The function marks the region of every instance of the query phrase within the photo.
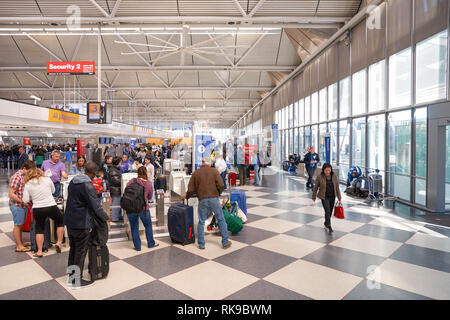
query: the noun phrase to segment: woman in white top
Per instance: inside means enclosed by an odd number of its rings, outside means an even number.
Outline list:
[[[147,178],[153,187],[154,188],[156,187],[154,185],[154,167],[152,163],[151,162],[151,158],[148,154],[145,158],[144,163],[147,170]],[[151,201],[155,201],[155,197],[156,189],[154,189],[154,192],[153,192]]]
[[[27,171],[25,178],[25,182],[26,182],[23,195],[23,202],[33,202],[32,208],[36,226],[36,241],[38,252],[33,255],[36,257],[43,257],[42,249],[44,240],[45,222],[47,217],[48,217],[54,220],[57,227],[57,236],[56,251],[61,254],[61,249],[64,230],[63,216],[59,210],[52,194],[56,191],[52,180],[44,175],[43,171],[37,168],[34,168]]]
[[[215,163],[215,167],[219,172],[223,180],[224,184],[224,190],[228,189],[227,188],[226,179],[227,169],[227,165],[222,155],[218,154]]]

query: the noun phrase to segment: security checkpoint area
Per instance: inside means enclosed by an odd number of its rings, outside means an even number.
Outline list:
[[[396,301],[401,300],[450,300],[450,3],[446,0],[336,0],[332,1],[276,0],[139,0],[0,0],[0,302],[95,300],[161,303],[170,318],[248,316],[268,317],[308,307],[310,300]]]

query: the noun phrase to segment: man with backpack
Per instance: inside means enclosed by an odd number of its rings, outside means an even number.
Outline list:
[[[68,195],[66,209],[64,215],[64,224],[67,226],[70,248],[68,263],[68,267],[77,269],[71,276],[72,282],[68,284],[73,289],[89,287],[93,285],[92,274],[90,282],[82,278],[85,258],[91,241],[95,239],[96,245],[105,246],[108,239],[108,225],[107,227],[108,216],[104,211],[98,199],[96,190],[92,182],[96,175],[98,167],[94,162],[88,162],[85,167],[85,174],[81,174],[74,177],[71,181],[68,188]],[[79,287],[76,285],[78,281]]]

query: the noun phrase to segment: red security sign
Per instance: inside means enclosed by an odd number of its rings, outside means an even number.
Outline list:
[[[95,62],[86,61],[64,62],[58,61],[56,62],[47,62],[47,74],[58,75],[91,75],[95,73]]]

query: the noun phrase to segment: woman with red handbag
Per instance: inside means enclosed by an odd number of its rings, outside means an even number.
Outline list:
[[[317,197],[322,200],[322,204],[325,212],[325,220],[324,227],[328,230],[330,234],[334,231],[331,226],[331,217],[337,195],[340,204],[341,202],[341,195],[339,187],[338,177],[336,175],[332,170],[331,164],[325,163],[322,168],[321,174],[317,176],[313,190],[312,199],[314,203]]]

